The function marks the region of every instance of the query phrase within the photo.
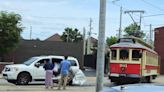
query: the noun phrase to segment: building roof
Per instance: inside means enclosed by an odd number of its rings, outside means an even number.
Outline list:
[[[44,40],[47,41],[64,41],[60,38],[61,36],[60,35],[56,33],[56,34],[53,35],[46,39]]]
[[[164,30],[164,26],[159,27],[155,28],[155,32],[157,30]]]
[[[96,38],[92,37],[90,37],[90,41],[93,43],[97,43],[98,40]]]

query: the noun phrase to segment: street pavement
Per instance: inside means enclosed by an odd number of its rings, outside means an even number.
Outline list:
[[[81,86],[78,85],[74,86],[76,85],[72,86],[68,86],[66,90],[57,90],[57,84],[54,84],[54,88],[52,89],[45,89],[44,82],[33,82],[28,85],[24,86],[16,85],[9,83],[5,80],[2,78],[2,74],[0,74],[0,92],[54,92],[52,91],[58,92],[62,92],[60,91],[65,92],[95,92],[96,80],[96,72],[95,70],[87,69],[89,70],[85,70],[84,72],[87,77],[87,80],[85,84]],[[158,84],[163,84],[164,86],[164,76],[160,76],[155,80],[153,80],[153,83]],[[104,77],[104,86],[107,87],[111,87],[116,85],[112,84],[108,78],[109,77]]]
[[[95,87],[94,86],[90,87],[76,86],[69,86],[65,89],[67,90],[64,90],[60,89],[62,90],[57,90],[57,86],[56,86],[52,89],[45,89],[44,85],[34,85],[22,86],[12,85],[8,85],[6,86],[5,84],[4,86],[0,86],[0,92],[10,92],[8,91],[13,92],[25,92],[23,91],[28,92],[52,92],[53,91],[58,92],[62,92],[60,91],[65,92],[94,92],[95,91]]]
[[[54,84],[54,88],[52,89],[45,89],[44,82],[33,82],[28,85],[24,86],[16,85],[9,83],[5,80],[2,78],[2,74],[0,74],[0,92],[25,92],[23,91],[28,92],[51,92],[53,91],[58,92],[62,92],[60,91],[65,92],[95,92],[96,80],[96,71],[92,69],[85,69],[87,70],[83,71],[87,77],[87,81],[82,86],[78,85],[68,86],[66,90],[57,90],[57,84]],[[105,82],[105,85],[110,85],[110,81],[106,78],[104,78]]]
[[[87,79],[87,80],[84,84],[83,86],[95,86],[96,84],[96,71],[93,69],[87,69],[84,71],[83,72],[85,75]],[[3,80],[2,75],[1,73],[0,75],[0,84],[4,84],[9,83],[5,80]],[[31,85],[36,85],[34,84],[38,85],[36,84],[40,85],[44,84],[44,82],[32,82]],[[109,81],[107,77],[106,77],[104,78],[105,82],[106,85],[110,84],[110,79]]]
[[[0,74],[0,79],[2,79],[2,74]]]

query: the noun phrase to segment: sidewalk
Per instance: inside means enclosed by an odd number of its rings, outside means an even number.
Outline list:
[[[45,89],[44,85],[37,85],[33,86],[35,85],[21,86],[17,86],[9,85],[11,86],[6,85],[4,88],[4,86],[0,86],[0,92],[95,92],[95,87],[89,86],[90,87],[85,86],[87,87],[75,86],[68,86],[67,85],[66,90],[57,90],[57,86],[56,86],[52,89]]]
[[[154,80],[152,81],[155,83],[164,84],[164,75],[160,75]]]

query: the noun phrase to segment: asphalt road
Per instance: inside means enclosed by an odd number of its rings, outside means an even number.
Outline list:
[[[16,85],[9,83],[5,80],[4,79],[0,79],[0,92],[50,92],[54,91],[57,92],[61,92],[61,90],[57,90],[57,84],[54,84],[54,88],[52,89],[45,89],[44,82],[35,82],[31,83],[28,85],[24,86]],[[62,89],[62,92],[95,92],[96,80],[96,78],[94,77],[87,77],[87,82],[83,85],[82,86],[76,85],[72,86],[68,86],[66,90],[63,91]],[[103,79],[106,81],[105,84],[105,86],[108,87],[112,85],[110,82],[108,84],[106,80],[107,79]]]
[[[51,91],[60,92],[62,91],[58,91],[57,88],[57,84],[54,84],[54,89],[45,89],[44,85],[44,81],[40,82],[33,82],[28,85],[24,86],[16,85],[9,83],[5,80],[1,78],[0,79],[0,92],[25,92],[23,91],[30,92],[46,92],[44,91],[48,92]],[[78,85],[69,86],[66,88],[68,89],[61,92],[95,92],[96,80],[96,71],[91,69],[87,69],[89,70],[85,70],[84,72],[87,77],[87,81],[83,84],[85,85],[80,85],[82,86]],[[106,77],[105,76],[104,81],[105,86],[112,86],[112,83],[111,85],[110,80],[106,79],[108,78]],[[0,76],[2,76],[1,74]]]
[[[0,92],[50,92],[54,91],[57,92],[61,92],[61,90],[57,90],[57,84],[54,84],[54,88],[52,89],[45,89],[44,84],[44,82],[33,82],[28,85],[24,86],[16,85],[9,83],[5,80],[1,78],[0,79]],[[95,92],[96,80],[96,71],[94,70],[87,70],[85,71],[84,72],[87,77],[87,80],[85,84],[81,86],[78,85],[74,86],[76,85],[72,86],[68,86],[66,90],[63,91],[62,89],[62,92]],[[106,77],[104,77],[104,87],[108,88],[116,85],[114,85],[114,84],[110,82],[110,80]],[[153,83],[158,84],[163,84],[164,86],[164,76],[160,76],[155,80],[154,79]]]

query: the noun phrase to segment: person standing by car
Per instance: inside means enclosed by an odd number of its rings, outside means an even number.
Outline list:
[[[46,89],[49,87],[53,88],[53,81],[52,76],[53,78],[53,72],[54,64],[52,63],[48,60],[44,60],[44,66],[43,66],[46,72],[45,77],[45,85]]]
[[[65,91],[67,82],[69,71],[71,64],[67,59],[69,57],[66,56],[64,57],[65,59],[61,61],[60,68],[60,70],[61,78],[60,78],[58,90],[60,90],[60,89],[63,83],[63,88]]]
[[[55,66],[53,70],[53,74],[55,77],[60,75],[60,70],[59,72],[60,64],[56,61],[54,61],[54,64]]]

